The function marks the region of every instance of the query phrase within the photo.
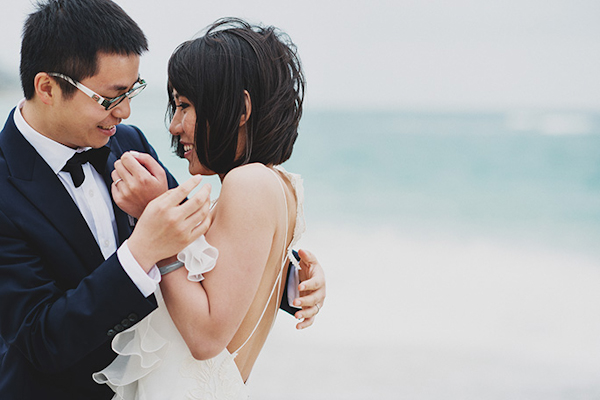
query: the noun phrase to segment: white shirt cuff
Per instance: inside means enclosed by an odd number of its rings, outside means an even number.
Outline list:
[[[127,241],[125,241],[117,251],[117,256],[124,270],[143,295],[147,297],[155,292],[161,279],[160,272],[155,264],[147,274],[135,259],[128,248]]]
[[[293,301],[297,298],[301,296],[298,289],[299,283],[299,270],[293,265],[289,267],[294,269],[290,274],[287,286],[287,290],[288,304],[293,307]]]

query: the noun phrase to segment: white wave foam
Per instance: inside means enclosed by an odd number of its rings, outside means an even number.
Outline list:
[[[510,113],[506,116],[506,125],[509,130],[517,132],[536,132],[547,135],[576,135],[589,134],[594,132],[594,122],[592,116],[586,113],[580,112],[537,112],[519,111]]]

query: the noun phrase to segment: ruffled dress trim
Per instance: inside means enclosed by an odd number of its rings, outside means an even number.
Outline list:
[[[160,314],[155,310],[137,324],[115,336],[112,342],[112,349],[118,355],[112,363],[103,370],[93,374],[92,378],[99,384],[106,384],[116,392],[115,398],[127,398],[128,393],[134,393],[138,381],[159,367],[169,348],[169,342],[153,328],[159,326],[171,325],[175,328],[167,312]],[[203,235],[178,254],[178,259],[184,263],[188,273],[188,280],[200,283],[204,278],[202,274],[209,272],[215,267],[218,256],[218,250],[207,242]],[[159,289],[156,293],[160,308],[165,306]],[[159,321],[162,317],[166,317],[167,321]]]
[[[183,251],[179,253],[177,257],[179,261],[183,262],[188,272],[188,280],[195,282],[201,282],[204,278],[202,274],[210,271],[215,267],[218,256],[218,250],[207,242],[204,235],[203,235],[186,247]]]

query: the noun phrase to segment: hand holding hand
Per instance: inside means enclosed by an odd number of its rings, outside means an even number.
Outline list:
[[[120,159],[115,162],[115,168],[111,174],[113,181],[111,188],[113,198],[116,203],[124,212],[138,219],[149,202],[168,190],[168,184],[165,170],[153,157],[148,154],[131,151],[123,154]]]
[[[149,203],[142,214],[132,234],[128,240],[128,247],[134,257],[147,273],[156,262],[178,253],[197,238],[206,233],[210,225],[210,185],[206,184],[187,201],[183,202],[190,193],[201,181],[200,175],[196,175],[178,187],[168,191]]]
[[[296,329],[303,329],[313,325],[315,317],[322,307],[326,296],[326,284],[324,272],[316,257],[311,253],[305,250],[299,250],[300,262],[301,271],[299,271],[300,282],[299,287],[301,297],[294,300],[294,306],[301,306],[302,310],[297,312],[294,316],[298,319],[304,320],[296,325]]]

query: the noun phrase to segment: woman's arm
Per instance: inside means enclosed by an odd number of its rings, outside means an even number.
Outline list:
[[[264,269],[269,257],[279,218],[283,213],[281,190],[272,173],[265,166],[253,164],[234,169],[225,177],[218,204],[214,211],[213,222],[206,236],[208,242],[220,251],[216,267],[205,275],[205,279],[199,283],[187,281],[187,270],[182,268],[164,276],[160,286],[170,314],[194,357],[198,359],[205,359],[213,357],[220,353],[232,339],[246,315],[258,289]]]
[[[134,152],[124,153],[120,161],[115,162],[115,169],[112,174],[113,180],[112,191],[113,197],[118,206],[133,217],[139,217],[149,201],[164,192],[167,188],[164,182],[164,171],[162,166],[152,157],[146,154]],[[313,254],[309,252],[300,253],[304,255],[300,262],[302,269],[300,276],[300,286],[306,286],[300,289],[300,298],[296,299],[293,304],[288,304],[287,297],[282,298],[281,308],[302,321],[297,324],[297,329],[303,329],[312,325],[319,309],[315,305],[323,306],[326,294],[326,283],[323,269]],[[176,184],[173,178],[167,175],[171,187]],[[152,156],[154,151],[150,148]]]

